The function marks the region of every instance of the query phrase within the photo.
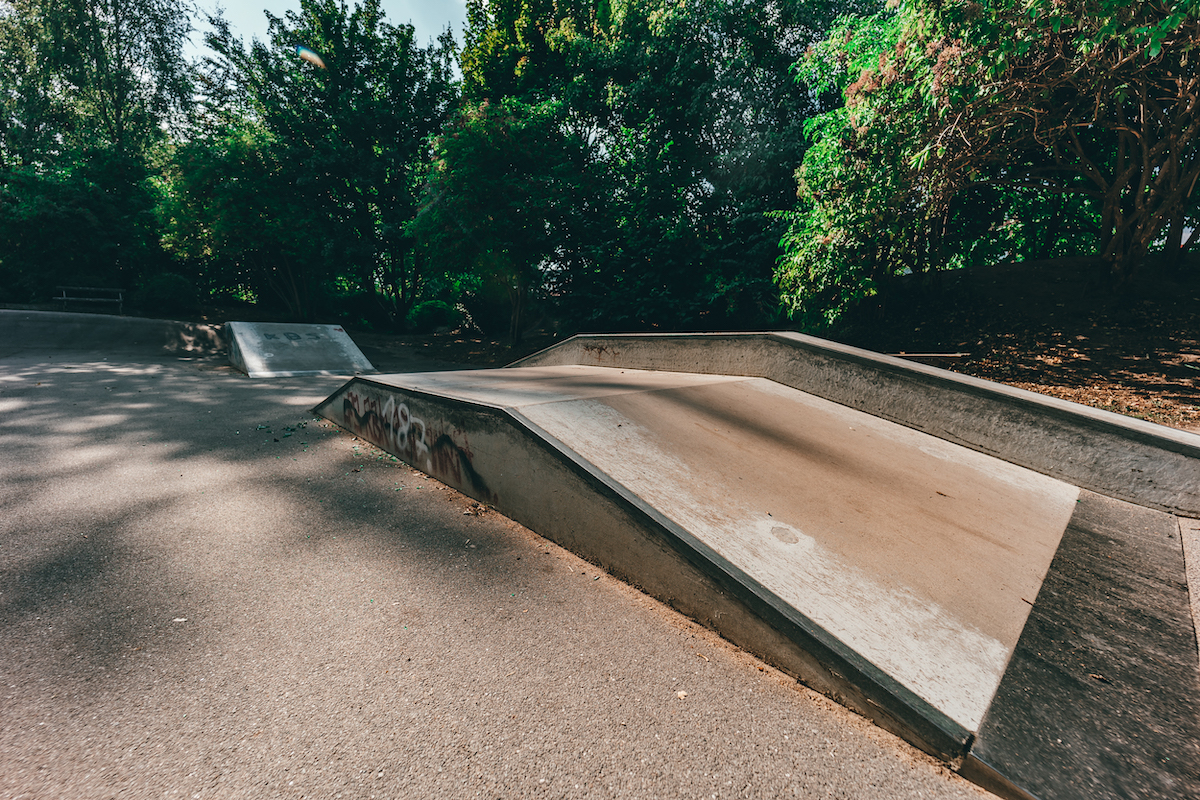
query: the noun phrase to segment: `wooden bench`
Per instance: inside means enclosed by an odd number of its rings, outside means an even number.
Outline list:
[[[51,299],[62,303],[63,312],[67,310],[68,303],[107,303],[117,305],[118,313],[123,315],[123,306],[125,290],[97,287],[87,287],[57,286],[59,294]]]

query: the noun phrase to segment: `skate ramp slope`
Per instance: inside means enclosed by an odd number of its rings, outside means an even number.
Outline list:
[[[239,322],[227,322],[225,328],[229,343],[230,361],[234,367],[252,377],[285,377],[319,375],[348,375],[372,373],[375,369],[343,328],[339,325]]]
[[[799,353],[786,335],[773,357],[736,360],[736,347],[763,350],[763,338],[632,337],[589,350],[576,339],[508,369],[355,378],[317,408],[318,413],[606,568],[952,765],[985,787],[1009,797],[1200,797],[1197,648],[1184,569],[1180,520],[1162,509],[1189,503],[1200,440],[1100,416],[1071,421],[1069,403],[1043,410],[1037,400],[933,370],[804,338]],[[1106,461],[1071,424],[1078,423],[1109,449],[1124,435],[1139,462],[1176,459],[1147,486],[1154,503],[1138,502],[1139,484],[1113,472],[1081,484],[952,440],[965,429],[954,417],[990,403],[1019,409],[991,419],[992,444],[1012,439],[1042,411],[1053,434],[1076,439],[1075,457],[1092,463]],[[947,433],[942,437],[897,419],[897,382],[906,380],[938,404],[918,421]],[[858,406],[884,408],[883,415],[828,397],[830,385],[848,387]],[[714,352],[701,372],[688,353],[697,341]],[[1026,463],[1059,445],[1042,440],[1020,454]],[[802,388],[806,358],[825,370],[809,370],[820,393]],[[1095,490],[1122,477],[1120,493]],[[783,380],[736,373],[775,371]],[[831,382],[840,359],[847,374]]]

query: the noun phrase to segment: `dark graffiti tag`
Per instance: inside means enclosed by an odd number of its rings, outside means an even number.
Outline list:
[[[464,476],[474,491],[480,496],[493,503],[496,499],[483,477],[474,467],[472,454],[465,448],[458,445],[449,434],[442,434],[437,439],[431,449],[431,454],[434,470],[433,474],[450,474],[454,476],[458,486],[464,486],[463,480]]]
[[[308,333],[303,335],[292,332],[286,332],[282,333],[263,333],[263,340],[279,340],[281,336],[290,341],[299,341],[303,339],[320,340],[325,338],[316,333]]]
[[[451,434],[446,432],[431,433],[423,420],[413,416],[407,404],[390,395],[382,398],[359,391],[346,391],[342,404],[342,424],[357,435],[396,455],[408,463],[450,484],[470,490],[479,498],[492,502],[495,498],[483,477],[474,467],[473,456],[468,447],[459,444]]]
[[[383,403],[377,398],[367,397],[357,392],[349,391],[344,397],[342,410],[346,426],[364,438],[420,467],[430,467],[429,448],[425,441],[426,431],[424,422],[411,416],[407,405],[389,396]]]

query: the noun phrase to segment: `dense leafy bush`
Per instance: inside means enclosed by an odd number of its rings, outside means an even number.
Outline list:
[[[419,333],[425,333],[434,331],[440,328],[451,328],[457,326],[461,321],[461,313],[448,303],[438,300],[429,300],[418,304],[407,314],[407,323],[410,330]]]
[[[131,297],[132,305],[145,313],[156,315],[189,314],[199,309],[199,303],[196,290],[188,280],[182,276],[174,273],[163,273],[154,276],[145,281]]]

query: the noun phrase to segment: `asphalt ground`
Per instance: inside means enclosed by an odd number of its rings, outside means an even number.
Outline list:
[[[216,357],[176,358],[153,351],[103,352],[28,349],[6,340],[0,350],[0,798],[192,798],[285,797],[976,798],[989,796],[920,752],[570,553],[313,416],[309,409],[343,382],[332,378],[248,379]],[[420,370],[420,363],[389,363],[384,370]]]

